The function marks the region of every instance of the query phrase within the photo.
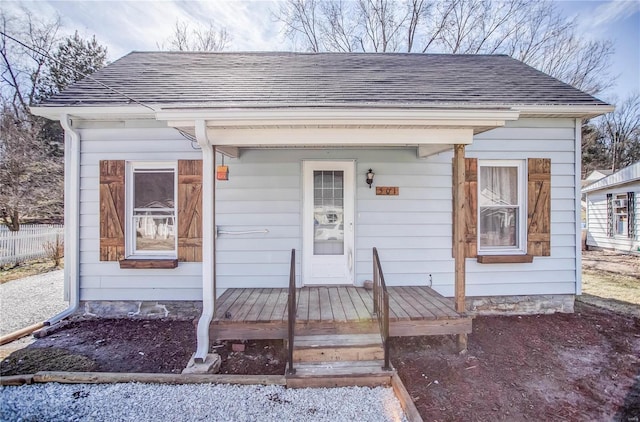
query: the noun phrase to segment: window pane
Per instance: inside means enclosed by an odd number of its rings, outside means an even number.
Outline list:
[[[175,219],[172,212],[139,212],[134,217],[134,225],[136,233],[136,251],[171,251],[175,250]]]
[[[517,167],[496,167],[482,166],[480,169],[480,189],[479,202],[480,206],[497,205],[501,206],[508,205],[518,205],[518,193]]]
[[[171,168],[135,168],[133,174],[133,218],[132,222],[135,238],[133,252],[144,252],[148,253],[157,252],[165,253],[175,251],[176,247],[176,232],[174,200],[175,192],[175,171]]]
[[[497,208],[480,208],[480,247],[519,247],[518,243],[517,228],[518,226],[517,215],[518,217],[517,208],[495,207]]]
[[[314,255],[342,255],[344,251],[343,203],[343,171],[314,171],[314,217]]]
[[[142,172],[134,171],[134,208],[174,208],[174,170],[151,170]]]

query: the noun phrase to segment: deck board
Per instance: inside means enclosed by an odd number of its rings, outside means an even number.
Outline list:
[[[267,296],[264,305],[262,309],[256,318],[257,322],[267,322],[271,321],[271,317],[273,313],[280,294],[282,293],[281,289],[268,289]]]
[[[420,286],[415,289],[416,294],[420,295],[424,299],[425,303],[430,303],[433,311],[437,311],[439,313],[435,313],[437,318],[456,318],[460,316],[453,307],[453,304],[447,304],[442,301],[434,296],[433,293],[437,293],[434,290],[424,286]]]
[[[426,317],[430,317],[437,318],[433,311],[429,309],[429,307],[425,305],[424,301],[420,300],[416,295],[414,289],[401,287],[390,287],[390,293],[400,295],[408,305],[415,309],[416,311],[422,318]]]
[[[242,289],[231,289],[224,293],[216,302],[216,313],[215,317],[218,319],[222,319],[225,318],[225,314],[233,304],[236,301],[243,291]]]
[[[340,296],[337,287],[329,287],[328,290],[330,301],[332,308],[333,316],[333,320],[339,322],[344,322],[348,321],[345,312],[341,297]]]
[[[371,312],[367,308],[359,293],[357,288],[353,287],[348,287],[344,290],[346,290],[354,306],[354,309],[357,315],[357,320],[370,320],[372,317]]]
[[[297,289],[297,298],[298,302],[296,315],[297,319],[305,320],[309,320],[309,289]]]
[[[229,319],[233,320],[237,320],[236,315],[240,310],[247,300],[247,298],[251,295],[251,291],[248,289],[242,289],[241,293],[237,298],[231,305],[225,313],[225,315],[230,315]]]
[[[352,332],[369,333],[377,331],[378,324],[373,311],[373,292],[360,287],[348,286],[314,286],[297,289],[296,330],[300,329],[310,334],[348,333]],[[247,289],[239,288],[226,290],[216,301],[216,310],[212,328],[214,338],[217,326],[226,338],[250,339],[269,338],[286,338],[288,318],[288,288],[269,288]],[[455,312],[453,301],[442,296],[429,287],[423,286],[388,287],[390,299],[390,328],[393,335],[421,335],[470,332],[471,317]]]
[[[362,288],[357,288],[359,289],[354,288],[359,296],[360,296],[362,302],[367,310],[368,313],[372,318],[374,314],[373,309],[373,294],[371,290],[364,289]]]
[[[309,313],[308,322],[316,322],[321,320],[319,290],[315,288],[309,288]]]
[[[319,293],[320,311],[320,321],[333,321],[333,311],[328,289],[327,287],[316,287]]]
[[[340,298],[343,308],[345,315],[346,320],[356,320],[360,319],[355,305],[352,300],[350,296],[347,288],[338,289],[338,294]]]
[[[250,293],[247,297],[245,301],[242,305],[236,312],[235,314],[232,314],[232,319],[235,321],[253,321],[247,318],[247,317],[251,309],[254,305],[261,295],[262,289],[251,289]]]
[[[267,301],[271,294],[271,289],[262,289],[259,294],[256,300],[247,314],[245,319],[249,321],[255,321],[259,320],[258,316],[259,316],[265,306]]]

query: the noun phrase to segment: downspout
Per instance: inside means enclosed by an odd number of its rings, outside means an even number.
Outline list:
[[[209,141],[206,131],[206,122],[198,119],[195,123],[195,133],[197,141],[202,150],[203,158],[202,201],[202,228],[203,232],[202,245],[202,292],[203,310],[197,326],[197,348],[193,358],[196,363],[204,363],[209,352],[209,332],[215,309],[215,232],[215,184],[214,179],[215,157],[215,148]]]
[[[72,128],[72,121],[67,113],[61,116],[60,121],[65,133],[64,176],[64,255],[65,259],[64,272],[65,297],[69,302],[69,307],[60,313],[45,321],[44,325],[52,325],[75,313],[79,306],[79,224],[80,164],[80,134]]]
[[[582,240],[581,209],[581,163],[582,119],[576,117],[575,122],[575,186],[576,208],[576,263],[575,261],[576,269],[575,274],[576,280],[575,291],[575,295],[578,296],[582,294]]]

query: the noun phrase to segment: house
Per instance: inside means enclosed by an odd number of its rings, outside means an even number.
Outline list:
[[[602,169],[596,169],[589,173],[582,181],[582,186],[583,188],[599,180],[612,174],[613,172],[612,170]]]
[[[640,161],[588,185],[582,190],[587,206],[586,211],[587,247],[609,249],[625,252],[640,253],[640,218],[637,213],[640,208]]]
[[[475,55],[132,52],[31,110],[37,115],[60,121],[66,133],[66,279],[71,307],[53,320],[77,311],[104,316],[162,316],[189,315],[199,317],[197,359],[205,360],[210,338],[287,338],[287,326],[336,333],[333,323],[343,322],[361,331],[373,310],[380,321],[390,317],[389,335],[457,334],[462,347],[472,324],[465,310],[484,313],[572,312],[574,296],[580,293],[580,153],[582,120],[611,111],[612,106],[504,55]],[[373,295],[359,287],[372,278],[376,287]],[[298,306],[293,324],[289,317]]]

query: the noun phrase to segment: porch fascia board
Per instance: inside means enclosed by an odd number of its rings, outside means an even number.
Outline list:
[[[503,126],[507,120],[517,120],[520,112],[510,109],[457,109],[429,108],[423,109],[401,108],[310,108],[244,109],[186,109],[172,110],[164,109],[156,113],[157,120],[166,120],[169,126],[180,127],[193,126],[195,120],[206,120],[208,128],[223,128],[227,129],[277,127],[351,127],[355,126],[396,127],[438,128],[445,127],[465,128],[474,127],[487,128]]]

